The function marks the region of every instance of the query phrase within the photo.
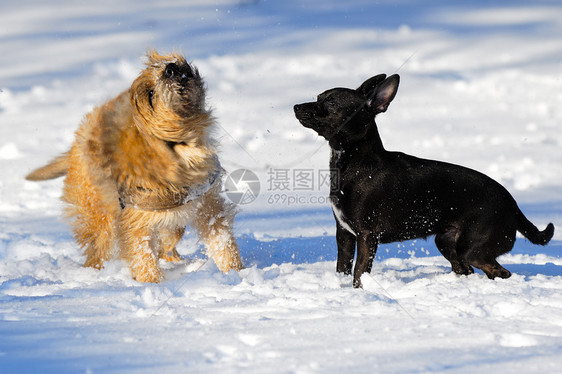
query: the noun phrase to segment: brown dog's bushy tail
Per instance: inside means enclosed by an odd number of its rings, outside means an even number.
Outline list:
[[[537,227],[526,218],[520,210],[517,216],[518,222],[517,221],[518,226],[517,230],[523,234],[531,243],[538,245],[546,245],[550,241],[553,236],[554,230],[554,226],[551,222],[547,226],[543,231],[539,231]]]
[[[52,160],[51,162],[46,165],[35,170],[28,174],[25,178],[30,181],[40,181],[52,179],[60,177],[66,175],[69,167],[69,151]]]

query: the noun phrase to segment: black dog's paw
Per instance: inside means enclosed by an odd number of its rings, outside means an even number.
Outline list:
[[[502,267],[501,269],[494,269],[494,271],[490,273],[486,273],[487,277],[491,279],[495,279],[496,277],[504,279],[511,277],[511,272],[506,269]]]
[[[360,278],[354,278],[353,283],[353,288],[363,288],[363,286]]]
[[[457,274],[459,275],[463,275],[467,276],[474,273],[474,270],[470,265],[461,263],[454,263],[456,264],[452,264],[452,271]]]
[[[490,279],[500,278],[505,279],[509,278],[511,276],[511,272],[503,267],[497,262],[495,264],[483,263],[485,264],[477,263],[472,263],[472,265],[482,270],[486,275]]]

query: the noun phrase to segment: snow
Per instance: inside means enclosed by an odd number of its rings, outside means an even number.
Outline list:
[[[0,56],[0,373],[154,372],[337,373],[470,372],[557,373],[562,363],[562,130],[562,7],[553,1],[472,2],[453,6],[450,2],[378,1],[193,1],[187,2],[134,0],[84,2],[31,0],[3,3],[0,18],[3,52]],[[246,269],[224,275],[202,254],[201,245],[192,233],[184,238],[177,249],[186,258],[181,264],[163,264],[166,280],[159,285],[133,282],[123,261],[111,260],[101,271],[81,267],[84,259],[61,217],[61,179],[39,183],[24,181],[26,173],[68,149],[79,123],[88,111],[127,88],[142,67],[144,53],[154,47],[161,52],[180,51],[198,67],[208,86],[208,102],[219,122],[216,133],[221,145],[221,163],[227,170],[248,169],[257,174],[262,185],[257,200],[240,206],[235,231]],[[380,245],[372,273],[363,275],[361,290],[353,289],[351,277],[335,274],[335,224],[322,175],[327,170],[330,151],[326,143],[295,120],[291,107],[335,86],[355,87],[371,76],[382,72],[402,75],[397,98],[377,120],[385,147],[419,156],[453,162],[482,171],[499,181],[512,193],[525,213],[541,230],[551,221],[558,228],[548,247],[535,246],[519,235],[514,250],[498,260],[514,274],[510,279],[490,281],[480,272],[467,277],[455,276],[430,239]],[[297,175],[310,175],[317,184],[305,186]]]

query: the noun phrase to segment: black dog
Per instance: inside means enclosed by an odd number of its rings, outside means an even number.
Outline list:
[[[382,74],[368,79],[358,89],[334,88],[319,95],[316,102],[294,105],[295,115],[304,127],[311,128],[328,141],[332,149],[330,165],[339,180],[333,181],[330,196],[337,225],[336,235],[338,247],[337,271],[350,275],[357,242],[357,255],[353,283],[355,287],[361,287],[360,277],[365,272],[370,272],[378,244],[420,238],[435,235],[436,246],[450,263],[455,273],[466,275],[474,272],[472,266],[482,270],[489,278],[507,278],[512,274],[497,262],[495,258],[512,250],[518,230],[534,244],[546,245],[553,236],[554,227],[551,222],[544,231],[540,231],[525,217],[508,191],[494,180],[476,171],[453,164],[417,158],[403,153],[385,151],[374,118],[378,113],[385,112],[398,90],[399,75],[386,76]]]

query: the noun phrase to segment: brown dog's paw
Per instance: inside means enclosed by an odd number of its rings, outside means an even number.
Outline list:
[[[83,265],[83,267],[90,267],[100,270],[103,268],[103,260],[99,259],[95,259],[87,258],[86,262]]]
[[[150,249],[150,248],[139,245],[136,250],[129,253],[128,259],[132,278],[140,282],[144,282],[159,283],[163,278],[163,274],[158,264],[158,260]]]
[[[137,274],[132,274],[132,278],[135,280],[139,282],[148,283],[160,283],[163,279],[163,275],[160,269],[156,269],[152,271],[148,271],[140,272]]]
[[[226,273],[231,270],[239,271],[243,269],[243,265],[239,255],[238,251],[226,250],[222,250],[217,253],[213,258],[217,266],[222,272]]]

